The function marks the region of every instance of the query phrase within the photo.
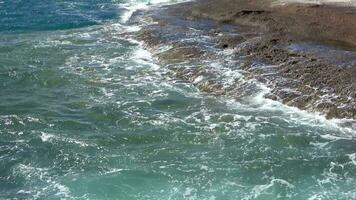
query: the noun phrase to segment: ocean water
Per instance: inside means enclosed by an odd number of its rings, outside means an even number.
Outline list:
[[[214,96],[202,93],[192,84],[172,78],[167,69],[157,64],[154,56],[144,49],[142,43],[131,36],[140,29],[139,25],[129,25],[127,21],[135,10],[148,8],[178,1],[80,0],[67,1],[63,0],[0,0],[0,199],[76,199],[171,200],[301,199],[356,199],[356,126],[354,120],[328,120],[315,113],[309,113],[263,98],[263,94],[270,89],[259,84],[261,91],[241,101],[225,96]],[[222,69],[226,82],[243,75],[236,71]],[[218,68],[219,63],[211,63],[212,67]]]

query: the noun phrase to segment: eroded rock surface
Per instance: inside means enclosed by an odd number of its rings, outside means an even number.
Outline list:
[[[262,91],[257,88],[258,82],[267,85],[270,90],[265,97],[302,109],[325,114],[329,118],[356,118],[356,76],[355,69],[356,53],[352,50],[354,38],[348,31],[352,32],[354,28],[340,27],[343,33],[336,43],[347,42],[346,48],[344,44],[337,46],[339,54],[348,54],[349,62],[344,61],[342,56],[335,56],[335,59],[325,59],[329,48],[326,42],[325,51],[312,52],[308,50],[315,48],[313,44],[303,50],[296,50],[290,47],[301,42],[316,41],[322,41],[329,38],[336,33],[334,29],[325,29],[325,24],[319,23],[318,18],[310,22],[301,22],[314,15],[323,17],[326,11],[339,20],[344,20],[345,8],[320,7],[320,5],[289,5],[282,11],[268,5],[266,0],[259,4],[254,1],[239,0],[240,4],[229,7],[233,1],[223,0],[220,6],[229,8],[225,10],[218,6],[213,11],[208,9],[216,5],[216,1],[209,0],[204,5],[200,3],[185,3],[148,11],[137,15],[133,22],[147,18],[156,23],[146,25],[136,37],[144,41],[147,47],[152,50],[163,65],[171,70],[174,77],[194,84],[203,92],[218,95],[229,95],[241,100]],[[322,30],[327,30],[318,36],[314,36],[313,32]],[[301,28],[300,32],[291,33],[296,28]],[[344,23],[349,24],[355,23],[347,19]],[[309,27],[308,23],[312,23],[313,28]],[[337,19],[333,19],[332,23],[336,23]],[[351,15],[352,20],[356,15]],[[205,19],[215,19],[211,21]]]

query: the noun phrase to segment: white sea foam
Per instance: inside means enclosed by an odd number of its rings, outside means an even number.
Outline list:
[[[43,132],[41,132],[41,136],[40,137],[43,142],[47,142],[51,140],[51,139],[55,137],[54,135]]]
[[[124,169],[122,169],[114,168],[109,170],[103,173],[106,175],[109,174],[113,174],[118,173],[126,170]]]
[[[28,165],[21,164],[12,172],[21,176],[28,181],[26,187],[32,188],[29,190],[20,189],[17,193],[20,194],[27,194],[32,196],[31,200],[32,199],[38,199],[42,198],[52,192],[55,192],[55,196],[62,199],[67,199],[71,198],[71,193],[70,189],[66,186],[58,182],[54,176],[53,178],[49,172],[50,169],[46,168],[35,167]],[[47,185],[44,187],[39,186],[41,182]]]
[[[131,17],[136,11],[140,10],[144,10],[149,8],[150,6],[159,4],[176,3],[171,0],[146,0],[148,1],[144,2],[131,1],[127,3],[123,4],[120,6],[126,10],[121,16],[121,22],[124,23],[128,22]]]
[[[351,161],[352,164],[356,166],[356,153],[352,153],[354,154],[349,154],[347,155]]]
[[[312,196],[307,199],[309,200],[321,200],[324,198],[319,194],[316,194],[312,195]]]
[[[155,58],[153,57],[151,52],[143,48],[144,47],[140,44],[133,53],[132,59],[137,63],[140,65],[136,65],[140,67],[147,65],[150,66],[152,70],[158,70],[160,67],[155,60]]]
[[[0,116],[0,125],[12,126],[16,124],[21,124],[19,125],[25,126],[30,123],[43,123],[40,120],[40,119],[28,116],[26,117],[21,117],[17,115],[4,115]]]
[[[323,4],[334,4],[346,6],[356,6],[356,2],[353,0],[279,0],[275,2],[275,4],[279,3],[283,4],[288,3],[300,3]]]
[[[142,48],[139,48],[135,50],[134,53],[133,58],[138,59],[144,60],[147,61],[151,61],[152,59],[152,54],[148,51]]]
[[[90,146],[89,144],[83,141],[77,140],[79,139],[75,139],[59,136],[53,134],[42,132],[41,133],[40,137],[43,142],[47,142],[60,141],[68,143],[70,143],[78,145],[82,147],[85,147]]]
[[[258,105],[258,109],[264,110],[277,111],[281,111],[289,118],[284,118],[287,120],[297,122],[297,123],[311,126],[324,127],[328,127],[326,128],[342,131],[340,132],[344,134],[339,136],[344,138],[351,139],[356,137],[355,129],[354,128],[356,121],[352,119],[328,119],[323,115],[317,112],[310,112],[286,105],[280,102],[265,98],[264,95],[270,92],[270,88],[263,84],[259,84],[262,91],[256,95],[254,97],[251,102]],[[343,126],[345,122],[351,123],[353,125]]]
[[[295,186],[285,180],[281,179],[272,179],[269,184],[262,185],[258,185],[253,188],[251,193],[252,193],[251,195],[244,199],[255,199],[260,197],[262,195],[271,193],[268,190],[276,186],[276,185],[280,185],[280,186],[285,188],[285,190],[291,190],[295,188]],[[285,198],[291,198],[290,194],[287,193],[286,196],[282,196]]]
[[[129,18],[130,19],[134,12],[136,12],[138,10],[147,9],[148,7],[147,3],[143,3],[131,2],[133,3],[122,4],[122,7],[127,10],[126,11],[121,17],[121,22],[124,23],[128,22]]]

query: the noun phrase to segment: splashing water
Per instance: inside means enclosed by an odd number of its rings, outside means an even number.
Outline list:
[[[202,94],[193,85],[166,76],[167,69],[157,65],[153,56],[142,48],[141,42],[134,40],[129,34],[139,30],[139,26],[129,26],[125,24],[136,9],[147,9],[154,4],[158,6],[164,3],[176,3],[172,1],[65,1],[0,1],[0,184],[0,199],[185,199],[356,199],[356,155],[355,128],[349,120],[327,120],[321,116],[297,110],[263,98],[263,94],[268,88],[261,86],[261,93],[251,96],[247,102],[240,102],[225,96],[218,97]],[[229,79],[244,78],[238,71],[232,71],[219,63],[209,63],[223,74],[228,84]]]

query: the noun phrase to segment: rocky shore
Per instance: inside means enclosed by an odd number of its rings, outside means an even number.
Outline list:
[[[243,99],[246,95],[254,92],[247,83],[251,80],[256,80],[266,85],[271,90],[263,96],[305,110],[322,113],[328,118],[355,118],[356,114],[356,7],[342,5],[289,3],[277,1],[257,0],[200,0],[137,13],[132,19],[132,24],[143,20],[156,22],[147,24],[136,36],[145,42],[147,48],[151,49],[166,67],[171,68],[175,77],[192,83],[198,86],[202,91],[218,95],[227,95]],[[243,75],[243,79],[236,79],[227,85],[214,67],[208,66],[205,60],[229,60],[230,64]],[[221,52],[230,52],[228,56],[222,57]]]

